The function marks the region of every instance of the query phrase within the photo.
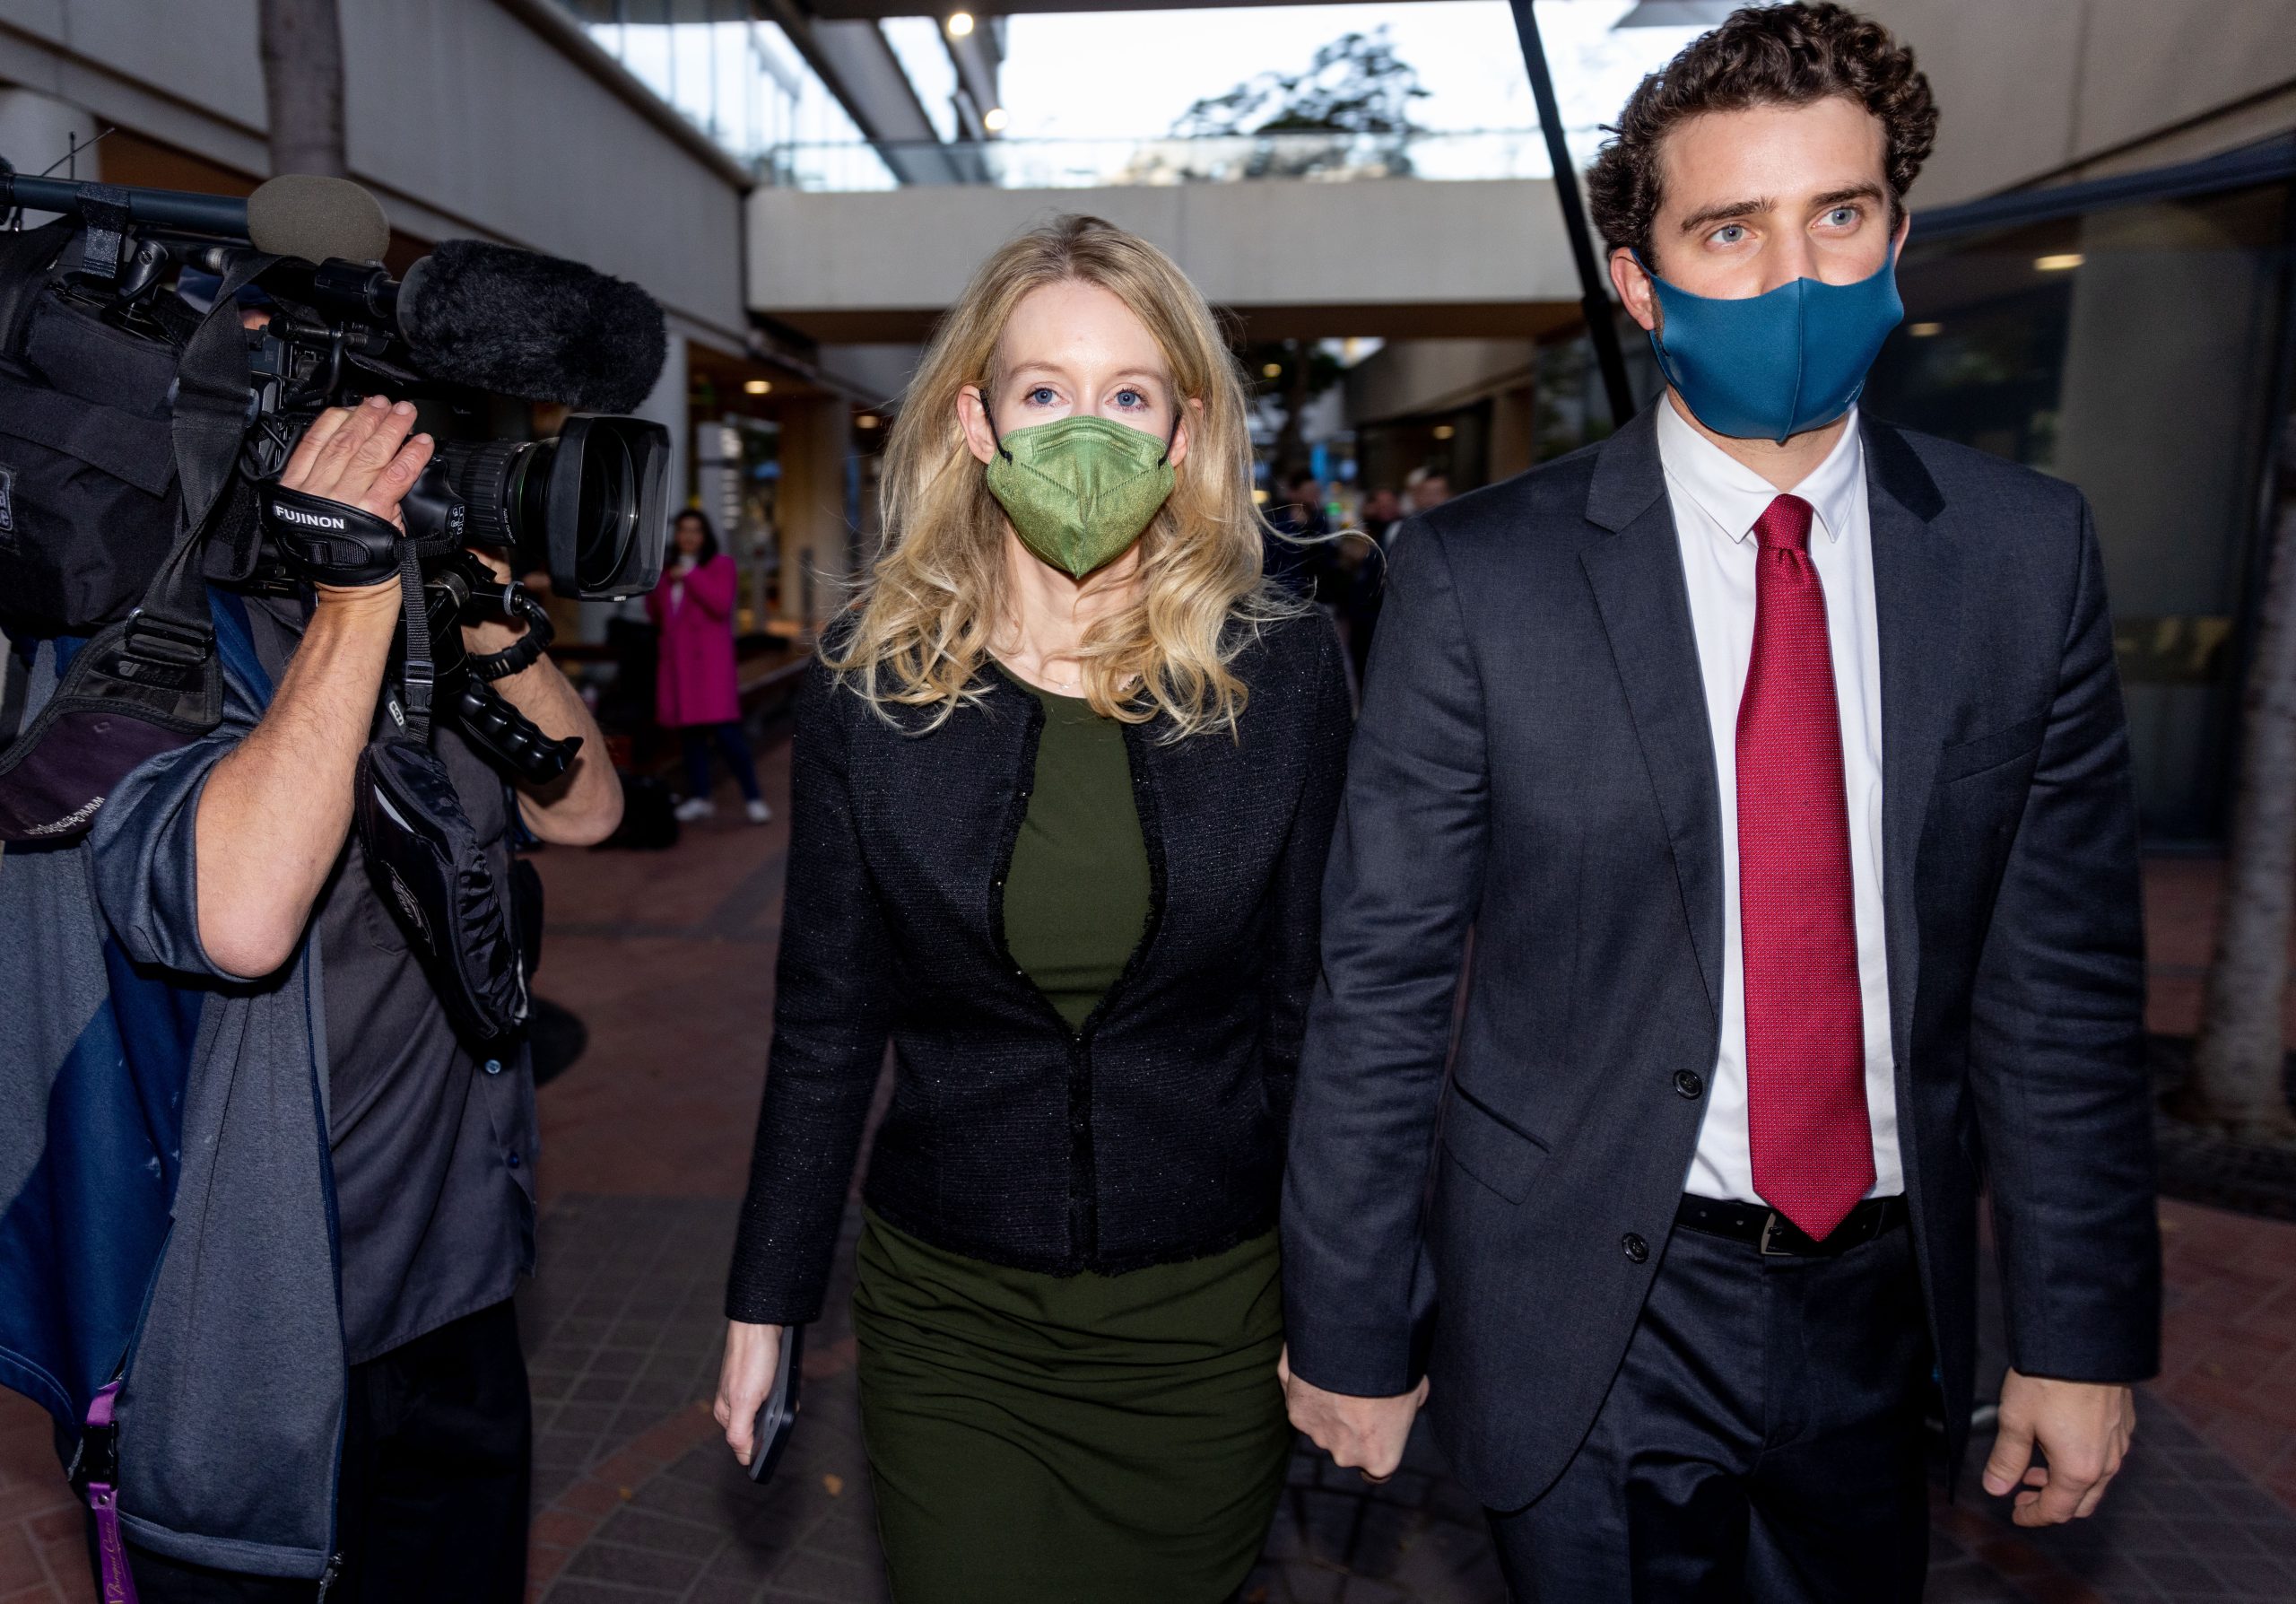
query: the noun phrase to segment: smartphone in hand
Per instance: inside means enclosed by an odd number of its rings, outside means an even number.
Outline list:
[[[754,1424],[752,1458],[747,1469],[752,1481],[761,1483],[770,1478],[787,1447],[798,1412],[802,1362],[802,1325],[783,1327],[774,1380],[766,1395]]]

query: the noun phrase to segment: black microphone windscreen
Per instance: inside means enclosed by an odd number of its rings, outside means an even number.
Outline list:
[[[498,244],[465,240],[445,241],[407,272],[401,290],[397,315],[401,332],[419,366],[437,377],[530,400],[559,402],[583,412],[630,413],[651,392],[666,360],[666,330],[661,308],[638,286],[569,261]]]
[[[343,179],[300,173],[277,176],[258,187],[247,200],[248,239],[261,251],[320,264],[333,257],[361,263],[381,261],[389,245],[390,228],[379,204],[360,185]]]

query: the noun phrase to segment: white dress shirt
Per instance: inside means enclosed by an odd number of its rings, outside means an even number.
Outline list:
[[[1749,666],[1756,615],[1756,520],[1780,492],[1705,438],[1663,397],[1657,404],[1658,445],[1684,570],[1716,762],[1720,815],[1725,919],[1724,981],[1719,1050],[1685,1191],[1706,1197],[1756,1203],[1749,1142],[1735,753],[1738,710]],[[1840,440],[1824,461],[1791,492],[1814,509],[1809,554],[1823,587],[1843,756],[1866,1065],[1866,1084],[1875,1179],[1868,1196],[1889,1196],[1904,1190],[1899,1148],[1883,902],[1883,774],[1879,658],[1866,477],[1855,409]]]

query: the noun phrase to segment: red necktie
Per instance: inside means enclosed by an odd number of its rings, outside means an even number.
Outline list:
[[[1863,1025],[1841,740],[1822,585],[1807,553],[1813,508],[1796,496],[1779,495],[1757,520],[1757,609],[1751,658],[1736,727],[1736,776],[1749,1132],[1754,1190],[1813,1239],[1829,1235],[1871,1186],[1874,1176],[1865,1083]]]

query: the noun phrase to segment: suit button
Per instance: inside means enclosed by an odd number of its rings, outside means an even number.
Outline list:
[[[1639,1266],[1648,1259],[1648,1247],[1645,1239],[1638,1234],[1627,1233],[1622,1239],[1622,1249],[1630,1260]]]
[[[1674,1078],[1674,1088],[1680,1095],[1686,1099],[1696,1099],[1701,1094],[1704,1088],[1703,1077],[1696,1072],[1685,1069],[1675,1072]]]
[[[503,1067],[500,1059],[489,1059],[483,1063],[483,1068],[484,1073],[490,1076],[498,1076],[501,1071]]]

